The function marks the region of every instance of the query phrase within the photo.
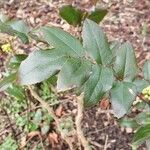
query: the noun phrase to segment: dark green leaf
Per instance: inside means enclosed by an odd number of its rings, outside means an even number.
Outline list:
[[[111,50],[110,50],[108,41],[105,34],[104,33],[100,27],[94,22],[88,19],[86,19],[83,26],[83,30],[82,34],[83,40],[83,45],[86,50],[87,50],[89,56],[90,55],[98,64],[102,64],[106,65],[109,64],[112,60],[112,55]]]
[[[70,24],[76,26],[76,25],[80,25],[82,20],[82,14],[81,10],[77,9],[74,7],[70,5],[66,5],[62,7],[61,7],[59,11],[60,16]]]
[[[150,124],[146,124],[146,125],[140,127],[135,134],[133,140],[133,145],[137,145],[141,144],[146,141],[146,140],[150,138]]]
[[[61,52],[62,50],[64,54],[76,57],[80,57],[84,56],[85,51],[84,50],[79,40],[74,37],[68,33],[59,28],[53,27],[45,27],[40,30],[43,32],[43,36],[44,40],[46,40],[50,45],[55,47],[56,48],[61,48]]]
[[[137,65],[135,56],[134,51],[131,44],[128,42],[127,42],[123,44],[120,48],[116,50],[116,60],[114,64],[114,69],[116,73],[118,78],[121,79],[123,79],[125,81],[131,81],[136,77],[137,73]]]
[[[34,84],[42,81],[47,79],[51,76],[58,72],[66,61],[67,59],[66,55],[63,54],[61,50],[61,49],[56,48],[58,49],[43,50],[39,50],[35,51],[28,56],[27,59],[22,62],[19,69],[18,80],[20,83],[25,85],[30,84]]]
[[[108,12],[107,10],[103,9],[96,9],[95,11],[91,13],[88,17],[91,21],[92,20],[97,23],[100,23]]]
[[[111,99],[112,105],[114,112],[115,116],[119,118],[123,117],[127,112],[129,112],[130,109],[132,104],[135,99],[136,95],[136,88],[134,84],[133,83],[123,82],[118,82],[120,83],[116,83],[116,84],[111,90]]]
[[[84,86],[85,86],[84,90],[85,102],[85,106],[90,106],[94,105],[102,98],[105,93],[106,92],[111,89],[114,79],[113,75],[113,71],[109,68],[105,67],[100,67],[97,65],[96,64],[93,68],[93,70],[91,75],[87,81]]]
[[[84,59],[83,60],[81,59],[75,58],[77,59],[71,58],[65,63],[65,64],[62,68],[58,76],[57,87],[59,91],[64,91],[69,89],[72,88],[81,86],[89,76],[91,69],[91,63],[90,63]]]
[[[148,79],[150,83],[150,60],[149,60],[145,62],[143,69],[144,75],[144,77],[147,81]]]
[[[3,79],[3,80],[0,81],[0,91],[2,91],[8,88],[10,85],[11,84],[16,80],[16,73],[12,73],[14,74],[11,74]]]

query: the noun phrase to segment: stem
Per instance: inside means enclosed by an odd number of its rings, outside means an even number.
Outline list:
[[[63,140],[66,141],[66,142],[68,145],[70,149],[71,150],[73,150],[73,146],[69,138],[67,137],[66,136],[62,130],[59,125],[60,121],[59,123],[59,117],[58,119],[54,112],[52,108],[48,106],[50,105],[48,104],[40,97],[38,95],[31,87],[30,85],[29,87],[28,87],[32,96],[41,104],[43,108],[47,110],[50,115],[52,116],[56,123],[56,125],[58,129],[59,133],[60,133]]]
[[[83,94],[82,94],[78,97],[77,98],[77,102],[78,112],[76,117],[76,121],[75,121],[77,133],[78,138],[85,150],[91,150],[91,148],[89,144],[89,143],[85,137],[83,132],[82,129],[81,124],[83,117]]]

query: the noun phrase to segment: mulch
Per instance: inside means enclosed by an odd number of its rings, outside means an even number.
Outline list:
[[[114,40],[118,40],[122,42],[126,41],[130,41],[135,49],[136,53],[136,57],[138,58],[138,63],[141,68],[146,59],[150,59],[150,16],[149,18],[150,10],[150,0],[116,0],[112,1],[104,0],[100,3],[99,1],[98,6],[103,7],[109,8],[109,13],[105,18],[100,24],[103,28],[107,35],[110,41]],[[107,150],[130,150],[131,148],[130,144],[131,144],[133,133],[128,133],[126,129],[122,128],[117,124],[117,120],[110,114],[106,112],[102,114],[98,105],[88,110],[85,110],[84,117],[83,126],[83,130],[86,136],[91,142],[97,150],[102,150],[107,143]],[[74,35],[77,35],[77,28],[71,27],[64,21],[60,18],[58,12],[58,8],[67,3],[71,3],[70,1],[64,0],[53,0],[52,2],[44,0],[9,0],[11,1],[6,1],[0,4],[0,8],[1,12],[7,15],[11,18],[16,18],[25,20],[31,27],[37,27],[42,26],[48,24],[61,27],[65,30],[70,32]],[[87,9],[87,10],[91,8],[91,3],[86,0],[81,1],[75,0],[77,1],[73,1],[74,5],[83,9]],[[20,45],[18,42],[18,47],[26,53],[33,50],[33,45]],[[2,73],[5,70],[4,65],[7,56],[8,55],[4,54],[0,56],[0,69]],[[146,24],[148,30],[145,37],[142,34],[142,29],[144,24]],[[144,146],[138,149],[145,150]],[[0,114],[0,117],[3,117],[3,114]],[[69,105],[67,109],[70,109]],[[0,131],[4,131],[2,128]]]

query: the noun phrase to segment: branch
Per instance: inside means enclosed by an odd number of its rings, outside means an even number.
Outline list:
[[[50,107],[49,106],[41,97],[39,97],[37,93],[33,90],[31,86],[28,86],[29,89],[32,96],[41,104],[43,108],[47,110],[48,112],[52,117],[55,121],[56,123],[56,127],[57,125],[58,130],[60,133],[63,140],[66,141],[66,142],[68,145],[70,149],[71,150],[73,150],[73,146],[69,138],[67,137],[66,136],[62,130],[59,125],[60,124],[59,119],[55,114],[52,108]]]
[[[78,138],[85,150],[91,150],[91,148],[88,141],[87,140],[84,135],[82,129],[81,124],[83,117],[83,94],[82,94],[78,97],[77,98],[77,102],[78,112],[76,117],[76,121],[75,121],[77,133]]]

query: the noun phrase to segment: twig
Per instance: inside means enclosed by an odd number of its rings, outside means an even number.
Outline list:
[[[15,130],[13,127],[13,123],[12,125],[11,120],[6,110],[4,108],[3,111],[5,112],[5,116],[6,115],[11,128],[13,136],[17,143],[17,140]]]
[[[107,134],[106,136],[104,148],[104,150],[107,150],[108,136]]]
[[[60,133],[63,140],[66,141],[66,142],[68,145],[70,149],[71,150],[73,150],[73,146],[69,138],[67,137],[66,136],[62,130],[59,125],[60,121],[59,123],[59,117],[58,119],[54,112],[52,108],[50,107],[49,106],[42,98],[38,96],[38,94],[30,87],[32,86],[28,86],[29,89],[32,96],[39,102],[41,103],[39,104],[41,104],[43,108],[45,108],[55,121],[56,123],[56,127],[57,125],[58,130]]]
[[[89,142],[93,145],[99,148],[100,149],[102,149],[102,145],[101,145],[95,141],[90,140]]]
[[[81,123],[83,118],[83,94],[82,94],[78,97],[77,98],[77,104],[78,112],[76,117],[76,121],[75,121],[77,133],[78,138],[85,150],[91,150],[91,148],[88,141],[87,140],[84,135],[81,127]]]

